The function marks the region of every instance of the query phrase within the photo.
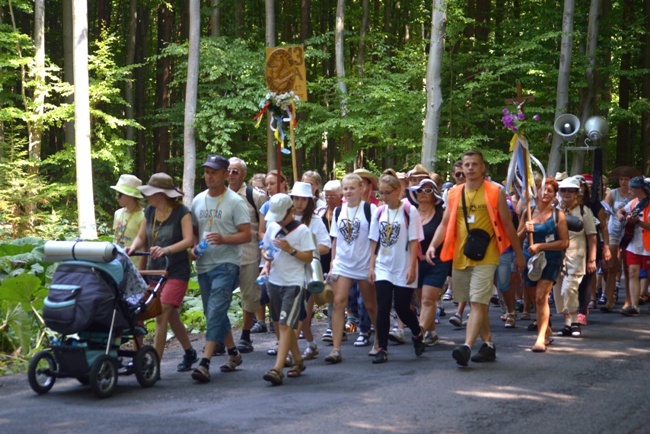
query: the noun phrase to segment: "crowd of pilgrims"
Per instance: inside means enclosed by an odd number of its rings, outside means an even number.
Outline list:
[[[568,176],[564,172],[544,179],[540,173],[534,173],[535,188],[523,193],[520,188],[509,191],[489,177],[482,153],[468,150],[447,174],[429,173],[420,163],[405,174],[389,169],[378,175],[362,167],[337,179],[324,181],[317,171],[305,171],[300,182],[290,184],[285,176],[277,171],[249,176],[244,160],[210,155],[202,166],[206,190],[195,197],[190,209],[179,202],[183,194],[166,173],[154,174],[146,185],[133,175],[122,175],[115,187],[120,208],[115,214],[115,242],[130,251],[149,250],[150,258],[133,259],[140,269],[159,268],[162,256],[170,258],[170,278],[162,293],[162,314],[156,318],[154,346],[162,358],[169,325],[185,352],[177,371],[192,371],[192,379],[203,383],[210,380],[209,365],[213,355],[227,353],[221,372],[234,371],[243,361],[241,354],[254,351],[251,334],[274,332],[278,343],[267,352],[276,362],[262,377],[273,385],[282,384],[284,376],[299,377],[305,369],[305,361],[319,358],[319,347],[310,327],[316,298],[325,305],[328,324],[320,345],[332,347],[322,360],[329,365],[344,361],[342,342],[355,335],[354,347],[369,347],[372,364],[388,362],[388,342],[405,343],[409,333],[416,357],[440,341],[435,327],[444,316],[456,328],[465,328],[465,341],[450,354],[460,366],[497,360],[488,315],[490,304],[501,307],[503,325],[507,330],[523,324],[538,336],[531,352],[546,352],[557,336],[581,338],[594,310],[633,317],[640,314],[639,306],[649,301],[646,270],[650,269],[650,182],[635,167],[618,167],[595,183],[589,174]],[[190,277],[192,259],[196,264],[208,331],[202,358],[193,348],[179,312]],[[307,291],[306,270],[319,258],[330,299]],[[227,313],[235,288],[240,287],[243,321],[240,339],[235,343]],[[445,312],[441,301],[454,301],[456,312]],[[202,240],[207,241],[207,252],[196,250]],[[483,344],[472,354],[472,348],[479,337]],[[592,184],[601,190],[592,194]]]

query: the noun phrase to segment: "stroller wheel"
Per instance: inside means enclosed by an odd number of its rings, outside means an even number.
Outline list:
[[[142,387],[152,387],[157,381],[159,377],[160,364],[157,351],[151,346],[147,345],[140,348],[134,358],[134,369],[137,380]]]
[[[37,353],[30,362],[28,372],[28,379],[31,387],[37,394],[45,394],[52,388],[55,382],[56,378],[54,375],[57,369],[57,364],[51,352],[45,350]]]
[[[90,386],[97,397],[102,398],[111,396],[117,384],[118,372],[117,362],[114,358],[106,354],[102,354],[94,361],[90,369],[89,378]]]

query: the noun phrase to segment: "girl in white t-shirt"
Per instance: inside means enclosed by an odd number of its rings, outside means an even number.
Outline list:
[[[415,313],[409,306],[417,283],[418,273],[418,242],[423,239],[422,228],[418,211],[406,201],[402,201],[402,185],[393,170],[389,169],[383,173],[379,181],[379,192],[385,204],[377,209],[373,216],[370,228],[371,252],[369,275],[369,281],[375,284],[376,288],[378,309],[376,323],[376,338],[379,349],[372,363],[385,363],[388,359],[387,346],[390,323],[390,311],[394,301],[395,310],[402,322],[410,328],[416,355],[420,356],[425,348],[422,331]]]
[[[330,229],[330,235],[333,239],[332,248],[332,266],[331,275],[336,276],[333,282],[334,299],[332,319],[333,337],[333,349],[325,359],[326,362],[334,364],[342,361],[340,350],[345,320],[345,312],[351,287],[357,280],[365,306],[374,327],[377,311],[376,293],[374,286],[368,279],[370,248],[369,230],[370,224],[369,218],[375,211],[377,207],[362,200],[363,182],[360,176],[356,174],[348,174],[343,177],[342,182],[343,195],[347,201],[335,210]],[[376,341],[372,352],[378,352]]]

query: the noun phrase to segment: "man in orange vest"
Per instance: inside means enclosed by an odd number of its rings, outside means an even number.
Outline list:
[[[449,190],[447,207],[426,254],[428,260],[432,262],[436,248],[442,245],[441,258],[444,262],[453,258],[452,271],[452,280],[454,291],[454,298],[459,302],[470,302],[471,314],[467,325],[465,343],[453,349],[452,356],[460,366],[467,366],[470,359],[475,362],[488,362],[496,360],[496,350],[492,341],[488,313],[493,284],[494,275],[499,262],[499,257],[511,244],[516,255],[515,265],[518,272],[524,270],[525,262],[521,245],[511,220],[503,189],[499,186],[485,179],[486,167],[482,153],[476,150],[464,152],[462,157],[463,169],[466,180],[465,184],[456,186]],[[471,356],[471,349],[479,334],[483,343],[475,355]],[[483,238],[485,248],[480,247]],[[476,245],[471,239],[477,240]]]

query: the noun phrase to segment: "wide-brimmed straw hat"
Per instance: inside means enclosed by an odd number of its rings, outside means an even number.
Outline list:
[[[622,177],[634,178],[635,177],[644,175],[640,170],[632,166],[619,166],[615,168],[608,174],[608,178],[612,180],[617,180]]]
[[[115,190],[124,195],[140,199],[144,198],[138,188],[142,185],[142,181],[134,175],[124,174],[120,176],[116,185],[109,187]]]
[[[159,193],[163,193],[170,198],[177,198],[183,196],[183,192],[175,186],[172,177],[165,173],[156,173],[151,176],[147,184],[137,187],[145,196],[150,196]]]
[[[421,178],[430,178],[430,174],[429,173],[424,166],[420,164],[416,164],[412,170],[408,171],[407,175],[409,179],[410,178],[420,179]]]
[[[354,173],[365,179],[367,179],[372,185],[374,190],[378,190],[378,178],[371,172],[364,168],[360,168],[355,170],[354,170],[353,174]]]

